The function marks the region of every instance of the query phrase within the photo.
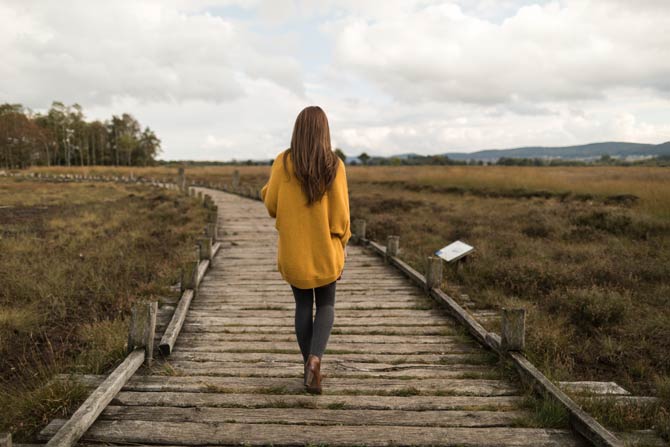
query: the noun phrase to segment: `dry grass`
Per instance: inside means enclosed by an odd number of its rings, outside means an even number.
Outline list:
[[[75,384],[45,385],[53,374],[63,372],[104,373],[123,357],[127,331],[126,317],[133,302],[139,299],[151,299],[173,293],[169,287],[177,281],[178,265],[200,231],[206,215],[196,201],[173,193],[144,186],[84,183],[53,183],[0,179],[0,359],[0,431],[11,431],[20,440],[31,440],[36,432],[53,417],[63,416],[86,395]]]
[[[422,272],[425,257],[452,240],[461,239],[475,246],[477,251],[462,270],[447,268],[443,287],[456,296],[466,292],[479,308],[496,309],[503,306],[521,306],[528,309],[528,355],[551,378],[575,380],[613,380],[637,394],[662,395],[670,378],[670,356],[666,355],[670,337],[670,170],[652,167],[412,167],[348,167],[352,218],[366,218],[369,238],[382,242],[391,234],[401,235],[401,257]],[[218,183],[230,183],[234,169],[240,170],[242,183],[262,187],[270,170],[268,166],[188,168],[188,177]],[[658,428],[667,438],[670,424],[670,402],[666,397],[654,416],[642,418],[635,426]],[[136,170],[136,175],[168,174],[159,170]],[[614,413],[601,419],[611,421],[619,417]],[[496,330],[496,324],[488,324],[489,329]]]

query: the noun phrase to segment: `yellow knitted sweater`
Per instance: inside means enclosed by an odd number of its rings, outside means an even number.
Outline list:
[[[344,248],[351,236],[348,189],[344,164],[340,159],[338,169],[335,179],[320,201],[307,206],[307,198],[294,174],[290,153],[285,161],[289,176],[285,172],[282,152],[273,161],[269,182],[261,189],[261,195],[270,216],[275,218],[275,227],[279,233],[277,267],[283,279],[297,288],[308,289],[322,286],[333,282],[341,275],[344,265]]]

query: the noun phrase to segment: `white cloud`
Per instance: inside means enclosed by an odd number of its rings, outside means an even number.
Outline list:
[[[667,94],[670,90],[670,60],[667,56],[670,45],[670,34],[661,31],[670,28],[670,3],[665,3],[665,14],[630,3],[599,1],[568,1],[564,5],[556,2],[523,6],[499,24],[466,13],[455,3],[432,4],[418,8],[403,16],[376,22],[359,17],[346,17],[329,26],[335,42],[335,64],[342,70],[352,70],[374,83],[390,96],[409,104],[430,100],[467,102],[485,104],[510,102],[513,98],[538,102],[559,100],[602,99],[609,89],[619,87],[649,88]]]
[[[240,81],[244,78],[267,79],[299,95],[303,93],[302,78],[299,62],[281,51],[265,52],[244,24],[205,13],[194,14],[175,8],[169,2],[139,1],[92,2],[81,0],[66,2],[16,3],[12,6],[0,6],[0,46],[4,61],[0,68],[0,93],[3,97],[35,107],[42,106],[57,98],[89,104],[107,104],[118,98],[131,98],[143,101],[179,101],[196,99],[217,102],[229,101],[246,95]]]
[[[228,159],[271,158],[288,145],[295,116],[305,105],[320,104],[328,113],[334,145],[350,153],[394,154],[413,151],[427,153],[534,145],[559,145],[608,140],[625,140],[655,143],[670,140],[670,37],[670,4],[665,0],[559,0],[280,0],[143,0],[46,2],[34,0],[3,0],[0,4],[0,101],[19,102],[40,110],[55,100],[81,103],[90,118],[103,118],[129,111],[162,138],[165,159]]]

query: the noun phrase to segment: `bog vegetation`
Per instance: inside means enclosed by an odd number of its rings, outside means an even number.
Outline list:
[[[127,317],[131,304],[139,299],[151,299],[174,294],[170,286],[176,283],[182,254],[189,252],[205,221],[204,212],[195,200],[167,191],[138,186],[103,183],[56,183],[24,181],[0,177],[0,342],[0,432],[12,432],[17,440],[28,440],[54,417],[65,416],[85,397],[85,390],[73,383],[49,382],[53,374],[63,372],[104,373],[125,355],[124,346],[127,336]]]
[[[636,395],[651,395],[661,399],[659,403],[639,408],[591,405],[590,409],[611,429],[655,428],[667,438],[670,434],[670,324],[670,171],[657,167],[592,166],[588,167],[452,166],[351,166],[347,168],[352,218],[366,218],[370,238],[383,242],[388,235],[400,235],[400,256],[422,272],[426,256],[457,238],[477,247],[474,256],[460,269],[447,268],[443,288],[457,299],[464,293],[482,309],[498,309],[503,306],[525,307],[528,312],[528,355],[551,379],[615,381]],[[241,184],[259,188],[267,181],[269,166],[206,166],[187,169],[189,179],[230,184],[235,169],[241,172]],[[137,176],[170,177],[177,171],[173,167],[112,169],[103,167],[92,169],[97,174],[132,173]],[[488,329],[497,330],[495,320],[482,322]],[[50,172],[63,172],[63,168],[52,168]]]

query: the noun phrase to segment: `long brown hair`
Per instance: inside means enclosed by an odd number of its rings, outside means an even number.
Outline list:
[[[339,164],[339,157],[332,151],[328,121],[325,113],[319,106],[310,106],[302,110],[297,117],[294,125],[290,148],[283,155],[284,166],[286,167],[286,158],[290,152],[294,172],[307,198],[307,204],[309,205],[320,200],[335,178]]]

